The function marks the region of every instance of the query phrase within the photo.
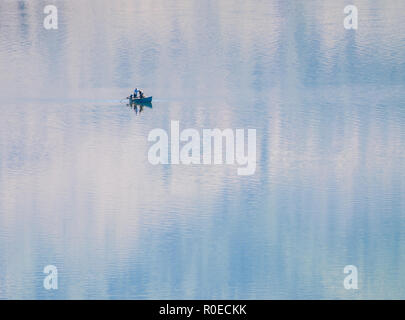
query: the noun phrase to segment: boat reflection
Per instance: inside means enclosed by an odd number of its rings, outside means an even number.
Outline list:
[[[152,109],[152,103],[140,103],[142,104],[136,103],[131,103],[127,104],[130,108],[134,110],[136,114],[141,113],[144,109],[145,107],[148,108]]]

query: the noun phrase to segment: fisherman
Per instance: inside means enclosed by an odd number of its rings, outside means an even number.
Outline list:
[[[142,90],[139,90],[140,99],[143,99],[144,98],[144,94]]]
[[[139,91],[138,88],[135,88],[134,91],[134,98],[138,98],[137,97]]]

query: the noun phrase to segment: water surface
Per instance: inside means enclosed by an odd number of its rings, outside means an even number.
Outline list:
[[[343,29],[345,1],[165,1],[54,1],[59,11],[59,30],[45,30],[42,25],[44,1],[4,1],[0,2],[0,298],[35,299],[199,299],[203,298],[250,299],[316,299],[405,298],[405,32],[405,4],[398,1],[356,1],[360,15],[358,31]],[[257,129],[257,169],[253,176],[237,176],[236,166],[176,165],[152,166],[148,161],[148,133],[156,127],[170,131],[170,120],[180,121],[180,128]],[[154,96],[153,107],[137,112],[119,101],[137,85]],[[43,288],[43,268],[51,263],[59,268],[59,290],[48,291]],[[359,290],[345,290],[343,267],[354,264],[359,270]]]

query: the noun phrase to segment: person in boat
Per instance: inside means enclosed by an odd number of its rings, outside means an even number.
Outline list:
[[[135,88],[134,91],[134,98],[138,98],[137,97],[139,91],[138,88]]]
[[[142,99],[144,98],[144,94],[142,90],[139,90],[139,98]]]

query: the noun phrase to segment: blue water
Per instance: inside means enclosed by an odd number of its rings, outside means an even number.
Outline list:
[[[42,24],[45,1],[1,1],[0,11],[0,298],[22,299],[220,299],[346,299],[405,299],[405,81],[405,3],[398,1],[354,1],[359,9],[359,30],[343,29],[345,1],[239,1],[235,0],[77,1],[54,1],[59,13],[58,30],[45,30]],[[253,176],[238,176],[234,165],[151,165],[148,161],[148,133],[156,127],[169,131],[171,119],[180,121],[180,128],[257,129],[257,169]],[[145,107],[140,113],[120,102],[136,85],[155,97],[152,108]],[[44,290],[44,266],[55,265],[58,269],[58,290]],[[358,267],[358,290],[346,290],[343,285],[345,265]]]

